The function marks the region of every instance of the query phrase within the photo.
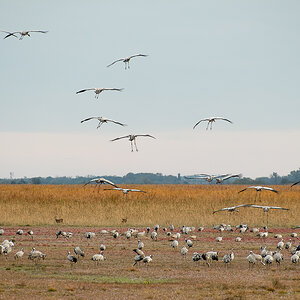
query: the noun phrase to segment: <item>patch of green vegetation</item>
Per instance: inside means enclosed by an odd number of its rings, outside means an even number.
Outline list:
[[[57,291],[57,289],[53,287],[49,287],[51,288],[48,288],[48,292],[53,292]]]
[[[111,277],[107,276],[87,275],[77,275],[71,274],[65,273],[67,274],[61,274],[55,277],[57,277],[61,279],[67,279],[72,280],[89,282],[104,283],[109,283],[130,284],[143,284],[147,285],[152,284],[175,283],[176,282],[175,280],[167,279],[157,279],[143,278],[145,279],[139,278],[131,278],[123,276],[119,276]]]

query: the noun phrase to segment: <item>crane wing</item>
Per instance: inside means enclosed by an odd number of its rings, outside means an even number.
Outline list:
[[[82,124],[83,122],[88,121],[94,119],[98,119],[98,117],[91,117],[87,118],[81,121]]]
[[[147,134],[140,134],[135,136],[139,137],[137,136],[150,137],[156,139],[154,136]]]
[[[115,121],[110,119],[106,119],[107,122],[111,122],[116,124],[119,125],[123,126],[127,126],[128,125]]]
[[[129,135],[125,136],[124,136],[116,138],[112,140],[109,141],[114,141],[119,140],[124,138],[128,138],[131,136]]]
[[[213,119],[218,120],[222,120],[226,121],[230,123],[234,123],[230,120],[222,117],[216,117]]]
[[[128,191],[135,192],[141,192],[146,193],[146,192],[141,190],[135,189],[131,189]]]
[[[8,34],[3,38],[5,39],[11,36],[13,36],[17,38],[18,37],[14,34],[18,33],[21,34],[21,32],[12,32],[0,31]]]
[[[193,127],[194,130],[196,126],[201,122],[205,121],[209,121],[211,119],[207,118],[205,119],[203,119],[197,122]]]
[[[294,183],[290,186],[292,187],[300,183],[300,181],[298,181]]]
[[[115,61],[108,65],[106,66],[108,67],[112,66],[114,64],[120,61],[123,61],[124,59],[125,58],[120,58],[122,59],[119,59]]]
[[[134,54],[136,55],[132,55],[129,57],[127,58],[130,59],[134,57],[140,57],[138,56],[142,57],[146,57],[149,55],[141,54]]]
[[[89,89],[84,89],[76,92],[76,94],[77,94],[87,91],[91,90],[95,90],[95,88],[87,88]]]
[[[103,90],[107,90],[116,91],[121,91],[125,88],[103,88]]]
[[[34,32],[43,33],[47,33],[48,31],[32,30],[27,32]]]
[[[278,193],[278,191],[272,188],[268,187],[262,187],[262,189],[271,191],[277,193]]]

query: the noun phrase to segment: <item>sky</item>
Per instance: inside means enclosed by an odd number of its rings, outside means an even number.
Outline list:
[[[142,1],[86,1],[68,0],[64,1],[2,0],[0,4],[0,31],[48,30],[47,34],[34,33],[20,41],[13,37],[2,39],[6,33],[0,32],[0,83],[1,87],[0,150],[0,178],[7,178],[12,171],[15,177],[109,175],[124,175],[130,172],[148,172],[187,175],[197,173],[225,174],[238,172],[248,177],[268,176],[274,171],[282,175],[299,168],[300,133],[299,102],[300,40],[299,1],[254,0],[202,1]],[[140,138],[136,141],[140,152],[131,153],[129,140],[110,142],[112,138],[132,134],[152,134],[156,139]],[[102,116],[128,124],[124,127],[106,123],[97,131],[97,121],[79,122],[89,116]],[[193,130],[194,125],[198,120],[213,116],[222,116],[232,120],[233,124],[221,121],[214,123],[213,130],[205,130],[206,124],[202,123]],[[103,92],[97,100],[92,91],[80,94],[75,91],[93,87],[108,87],[125,88],[122,92]],[[125,70],[122,62],[106,68],[111,61],[142,52],[150,56],[134,58],[130,63],[131,69]]]

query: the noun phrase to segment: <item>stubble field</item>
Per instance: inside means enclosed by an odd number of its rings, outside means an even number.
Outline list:
[[[0,202],[1,216],[0,225],[5,231],[0,240],[15,238],[15,246],[7,258],[0,256],[0,299],[8,298],[15,299],[59,299],[63,298],[78,299],[231,299],[260,299],[267,295],[270,299],[283,298],[300,299],[300,282],[299,265],[292,265],[290,258],[290,250],[283,250],[284,263],[278,268],[274,263],[269,269],[257,263],[252,270],[248,270],[247,256],[250,250],[260,254],[260,246],[265,245],[271,250],[275,250],[279,240],[273,237],[277,233],[281,233],[287,242],[292,232],[297,232],[300,236],[300,229],[291,229],[292,226],[300,225],[299,211],[300,189],[283,186],[275,187],[281,192],[277,194],[262,192],[260,204],[287,207],[289,211],[271,211],[269,215],[269,236],[263,240],[249,232],[242,234],[237,231],[220,233],[212,228],[212,224],[229,223],[233,225],[247,223],[249,227],[265,225],[266,219],[261,209],[242,208],[230,217],[226,212],[212,214],[213,210],[239,204],[255,203],[256,192],[249,191],[239,194],[240,186],[155,186],[149,185],[134,187],[147,191],[146,194],[129,194],[126,200],[119,192],[96,190],[92,187],[72,186],[14,186],[2,185],[0,189]],[[180,237],[178,250],[171,249],[171,240],[161,228],[158,232],[158,241],[152,241],[149,235],[141,238],[145,245],[144,251],[146,255],[153,254],[153,261],[147,266],[143,264],[133,267],[135,253],[131,250],[137,247],[137,238],[132,237],[128,241],[123,235],[114,240],[111,234],[100,234],[102,229],[110,230],[117,229],[121,233],[126,231],[128,227],[135,227],[141,232],[149,225],[152,231],[155,224],[165,227],[175,224],[175,232],[179,232],[182,225],[196,227],[195,232]],[[219,252],[220,261],[214,262],[210,268],[201,262],[192,262],[193,251],[201,253],[213,249]],[[85,257],[72,267],[67,260],[67,252],[72,251],[76,245],[85,251]],[[47,254],[46,259],[36,263],[27,259],[28,254],[32,246]],[[99,253],[99,247],[103,242],[107,247],[104,253],[106,260],[97,266],[90,259],[95,253]],[[185,238],[195,234],[194,246],[190,248],[186,258],[182,257],[180,250],[185,244]],[[232,246],[236,257],[229,266],[225,267],[221,260],[224,254],[230,253]],[[60,229],[74,234],[69,240],[61,236],[57,240],[55,233]],[[12,255],[23,247],[26,252],[22,259],[15,261]],[[18,237],[15,232],[20,228],[25,231],[34,230],[33,240],[26,233]],[[88,240],[83,236],[88,230],[97,233],[95,238]],[[65,219],[62,224],[55,224],[54,216]],[[219,243],[215,242],[215,237],[223,235],[223,241]],[[204,232],[197,232],[197,226],[205,226]],[[292,239],[294,246],[299,244],[299,239]],[[242,237],[242,242],[234,242],[237,236]],[[122,223],[123,218],[127,218],[127,223]]]

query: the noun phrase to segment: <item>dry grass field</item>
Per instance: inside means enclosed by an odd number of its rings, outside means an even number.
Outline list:
[[[300,236],[300,229],[291,229],[291,226],[300,225],[299,208],[300,188],[278,187],[279,194],[261,192],[261,204],[289,207],[290,211],[271,211],[269,215],[269,237],[263,240],[252,233],[223,232],[223,242],[217,243],[214,239],[221,234],[212,228],[211,224],[228,223],[229,219],[228,213],[222,212],[212,215],[213,210],[228,206],[245,203],[254,203],[255,191],[247,191],[237,195],[242,186],[137,186],[148,193],[129,194],[127,199],[122,199],[122,193],[111,191],[102,191],[102,186],[99,194],[93,187],[71,186],[8,186],[0,186],[0,208],[1,214],[0,225],[5,231],[0,240],[15,238],[15,246],[7,258],[0,256],[0,299],[103,299],[261,299],[267,296],[270,299],[284,298],[300,299],[300,265],[292,265],[289,250],[283,250],[284,262],[279,268],[275,263],[268,268],[259,264],[249,271],[246,257],[251,249],[258,254],[261,246],[265,245],[271,250],[275,250],[279,239],[274,238],[274,233],[281,233],[287,242],[292,232],[297,232]],[[147,226],[153,227],[157,223],[163,227],[174,223],[177,233],[183,224],[196,227],[194,244],[184,260],[179,250],[186,244],[184,239],[190,235],[181,235],[177,251],[171,248],[171,242],[164,231],[160,229],[158,233],[158,241],[152,241],[148,235],[142,238],[145,245],[144,253],[153,255],[153,261],[147,266],[141,264],[133,267],[135,253],[131,250],[137,247],[137,239],[133,237],[128,240],[123,236],[114,239],[111,234],[100,234],[101,229],[118,229],[120,233],[126,231],[128,227],[135,226],[141,231]],[[241,208],[239,213],[232,214],[230,224],[247,223],[250,227],[263,225],[263,212],[259,209]],[[193,262],[191,258],[194,251],[202,253],[212,249],[219,252],[220,259],[209,268],[201,262]],[[72,267],[66,258],[68,250],[73,252],[74,246],[80,246],[85,252],[85,257]],[[36,263],[26,258],[32,246],[47,254],[46,259]],[[106,260],[97,266],[90,259],[99,249],[101,242],[108,246],[104,253]],[[230,252],[233,246],[236,259],[226,268],[222,261],[223,255]],[[55,233],[60,229],[74,234],[69,240],[61,236],[57,240]],[[34,234],[33,240],[26,234],[19,236],[15,232],[20,228],[26,231],[33,230]],[[12,255],[23,247],[25,251],[24,257],[16,261]],[[88,231],[96,232],[96,237],[88,241],[83,235]],[[55,224],[54,216],[65,219],[62,224]],[[199,225],[206,226],[203,232],[196,231]],[[237,236],[242,236],[242,242],[234,242]],[[299,239],[293,239],[293,245],[299,245]],[[122,223],[122,218],[127,218],[127,224]]]
[[[54,217],[63,218],[65,225],[80,226],[120,226],[123,218],[128,218],[128,226],[147,226],[157,223],[163,226],[170,224],[177,226],[188,225],[196,226],[217,224],[222,222],[235,224],[243,222],[252,226],[259,225],[266,221],[263,211],[259,209],[241,208],[239,213],[232,214],[229,220],[229,213],[223,212],[212,215],[214,210],[239,204],[253,204],[251,203],[286,207],[291,211],[273,210],[269,212],[269,225],[278,227],[285,226],[298,225],[299,219],[300,186],[296,186],[292,189],[288,186],[278,186],[279,194],[263,191],[261,193],[261,202],[255,200],[257,191],[251,190],[238,194],[243,186],[187,185],[149,185],[137,186],[148,193],[130,193],[126,200],[120,191],[103,191],[103,185],[99,191],[92,186],[83,187],[78,185],[58,186],[22,185],[0,185],[0,194],[1,225],[54,225]]]

